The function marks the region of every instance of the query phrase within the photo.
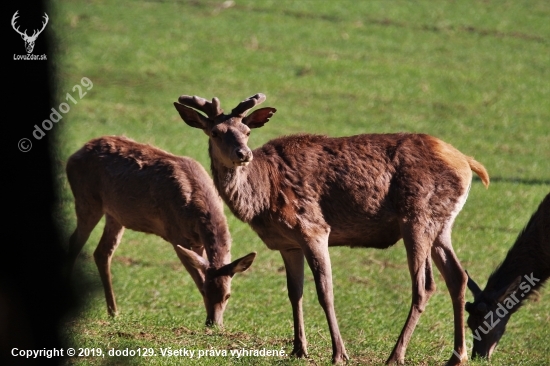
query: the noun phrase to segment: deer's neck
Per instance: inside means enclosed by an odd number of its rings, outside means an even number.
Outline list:
[[[271,190],[271,185],[267,163],[255,149],[253,160],[246,166],[240,167],[228,168],[218,161],[210,153],[211,161],[211,167],[214,183],[223,200],[238,219],[245,222],[250,223],[253,218],[258,215],[269,207],[269,193]]]
[[[226,220],[221,211],[219,214],[220,217],[213,218],[218,215],[211,212],[210,218],[205,218],[200,229],[200,233],[209,262],[213,267],[218,268],[230,262],[231,260],[230,248],[231,250],[231,238]]]
[[[192,193],[189,205],[193,207],[192,222],[193,231],[198,234],[199,240],[193,243],[194,246],[203,246],[211,266],[219,268],[231,261],[231,237],[226,217],[223,211],[223,206],[218,193],[209,177],[207,180],[199,179],[191,179],[190,189]],[[172,226],[182,225],[180,221]],[[176,219],[182,218],[178,216]],[[174,211],[179,208],[178,206]]]
[[[514,245],[509,251],[505,259],[498,267],[489,278],[485,291],[489,290],[498,291],[503,288],[508,286],[520,276],[522,282],[529,286],[520,287],[520,292],[523,292],[529,288],[528,292],[538,289],[550,275],[550,265],[548,255],[548,251],[543,248],[543,244],[539,235],[539,224],[531,220],[526,228],[519,235]],[[521,298],[522,302],[526,297]]]

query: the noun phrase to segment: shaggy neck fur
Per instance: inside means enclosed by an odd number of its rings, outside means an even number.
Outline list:
[[[211,161],[211,169],[214,183],[224,201],[229,207],[233,214],[241,221],[248,223],[256,216],[269,207],[269,199],[268,194],[271,190],[271,184],[269,174],[268,164],[262,157],[262,153],[258,149],[253,151],[253,160],[246,166],[240,166],[228,168],[218,161],[213,153],[211,144],[209,144],[209,153]]]

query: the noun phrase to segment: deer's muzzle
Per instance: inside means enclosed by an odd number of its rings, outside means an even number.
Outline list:
[[[244,148],[236,148],[233,153],[233,155],[234,155],[232,160],[234,165],[239,166],[245,166],[249,164],[252,161],[253,157],[252,151],[248,148]]]

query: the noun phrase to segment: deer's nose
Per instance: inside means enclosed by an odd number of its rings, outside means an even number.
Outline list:
[[[235,150],[235,154],[240,161],[248,161],[250,160],[251,152],[249,149],[241,148],[239,148]]]

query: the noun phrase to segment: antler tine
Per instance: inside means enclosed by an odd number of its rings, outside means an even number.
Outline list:
[[[236,107],[233,109],[231,114],[236,117],[245,117],[248,111],[255,106],[260,104],[266,100],[266,96],[261,93],[257,93],[259,94],[254,95],[243,101]]]
[[[183,95],[178,98],[178,102],[189,107],[196,109],[203,112],[210,118],[214,118],[218,116],[224,112],[220,107],[220,102],[218,98],[214,97],[211,102],[210,102],[203,98],[196,96]]]
[[[212,112],[214,116],[217,116],[223,114],[223,109],[220,108],[220,101],[218,98],[214,97],[213,99],[212,97],[211,108]]]

